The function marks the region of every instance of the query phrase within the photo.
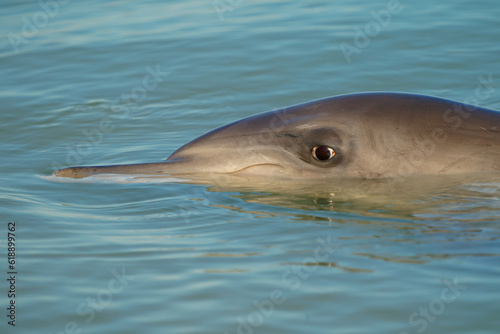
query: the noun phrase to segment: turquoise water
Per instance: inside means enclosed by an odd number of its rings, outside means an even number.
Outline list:
[[[0,195],[3,257],[1,295],[1,333],[498,333],[500,306],[500,185],[476,184],[443,191],[414,202],[349,200],[275,192],[221,191],[207,186],[170,183],[132,183],[124,182],[58,183],[45,178],[57,168],[73,165],[132,163],[162,160],[178,147],[212,128],[260,112],[328,96],[363,91],[400,91],[433,95],[500,110],[500,21],[500,8],[495,1],[319,1],[298,2],[250,0],[161,1],[48,1],[4,1],[0,15],[0,97],[2,109],[2,147]],[[7,238],[9,222],[16,222],[15,298],[9,297]],[[16,328],[8,324],[9,301],[16,304]]]

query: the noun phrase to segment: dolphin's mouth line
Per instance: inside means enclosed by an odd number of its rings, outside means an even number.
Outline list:
[[[226,173],[229,174],[236,174],[245,171],[247,171],[252,168],[259,167],[268,167],[266,166],[278,167],[282,169],[284,169],[284,167],[279,164],[273,163],[260,163],[262,164],[258,164],[247,166],[243,168],[230,172]]]

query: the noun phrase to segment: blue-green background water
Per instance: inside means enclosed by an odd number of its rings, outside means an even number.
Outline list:
[[[385,202],[368,208],[360,203],[293,195],[214,191],[202,185],[166,183],[57,183],[43,177],[66,165],[148,162],[163,159],[181,145],[212,128],[255,113],[333,95],[364,91],[399,91],[428,94],[500,109],[500,8],[496,1],[278,1],[249,0],[131,1],[3,1],[0,13],[0,94],[2,123],[0,215],[2,257],[0,295],[1,333],[481,333],[500,332],[500,221],[499,185],[485,184],[442,193],[417,205]],[[8,325],[7,223],[16,221],[16,327]]]

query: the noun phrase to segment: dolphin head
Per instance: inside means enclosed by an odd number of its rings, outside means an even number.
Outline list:
[[[369,178],[391,177],[419,173],[431,174],[465,172],[479,170],[499,170],[500,134],[492,125],[498,126],[500,117],[497,112],[474,107],[474,112],[465,110],[465,105],[440,99],[408,94],[380,93],[366,93],[340,96],[311,102],[255,115],[218,128],[199,137],[179,148],[163,162],[128,165],[77,167],[66,168],[55,172],[56,176],[79,178],[102,173],[122,174],[193,175],[226,174],[251,177],[258,176],[321,180],[333,178]]]
[[[229,124],[206,134],[181,147],[168,158],[166,162],[182,162],[194,172],[204,172],[223,173],[243,175],[264,175],[300,177],[318,173],[329,174],[334,167],[342,168],[347,161],[346,157],[352,156],[349,152],[354,144],[354,136],[350,135],[347,128],[325,120],[331,117],[327,109],[320,111],[317,103],[297,106],[264,113]]]
[[[55,171],[55,176],[79,178],[101,173],[122,174],[189,175],[218,174],[273,176],[288,177],[308,177],[312,174],[329,175],[334,167],[346,171],[346,165],[354,147],[355,138],[345,125],[330,121],[333,115],[330,110],[323,105],[328,101],[318,101],[255,115],[218,128],[199,137],[179,148],[163,162],[139,164],[106,166],[72,167]]]

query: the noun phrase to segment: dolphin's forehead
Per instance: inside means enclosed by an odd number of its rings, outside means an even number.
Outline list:
[[[275,144],[290,145],[292,139],[300,140],[306,138],[310,138],[329,131],[341,138],[345,135],[357,136],[359,141],[368,140],[373,140],[377,137],[413,131],[420,132],[424,129],[435,127],[435,119],[441,119],[445,108],[440,106],[442,100],[402,94],[354,94],[328,98],[262,113],[222,126],[199,137],[177,150],[185,153],[189,150],[201,150],[211,148],[215,145],[222,147],[230,146],[235,143],[245,148]]]
[[[403,119],[413,103],[421,98],[413,95],[399,94],[362,93],[337,96],[304,103],[253,115],[220,127],[205,134],[205,138],[209,137],[239,135],[246,133],[254,134],[260,131],[269,131],[277,132],[285,130],[304,130],[327,126],[336,126],[340,124],[355,125],[362,117],[371,116],[380,119]]]
[[[205,134],[188,143],[185,147],[191,146],[196,143],[198,145],[204,143],[212,145],[216,141],[226,141],[243,137],[251,137],[268,138],[272,136],[278,138],[284,133],[288,133],[292,136],[297,135],[297,132],[311,130],[319,126],[324,126],[326,123],[331,124],[331,116],[327,113],[314,113],[304,108],[294,106],[292,107],[275,110],[258,114],[224,125]]]

